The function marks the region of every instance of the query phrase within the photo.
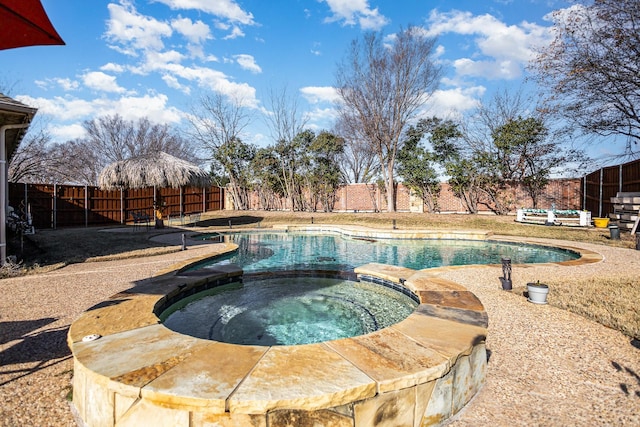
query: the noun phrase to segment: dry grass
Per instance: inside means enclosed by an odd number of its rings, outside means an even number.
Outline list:
[[[292,213],[251,211],[246,212],[221,211],[207,213],[197,225],[199,229],[218,230],[232,228],[267,228],[275,224],[352,224],[384,229],[392,229],[394,221],[398,229],[473,229],[490,231],[496,234],[569,240],[631,248],[635,246],[635,239],[627,233],[622,233],[621,240],[612,242],[607,229],[552,227],[516,223],[513,217],[499,217],[487,215],[450,215],[393,213],[318,213],[296,212]],[[99,228],[79,228],[75,229],[40,230],[34,235],[28,236],[30,244],[25,245],[23,272],[44,272],[70,263],[146,256],[175,251],[179,248],[149,241],[149,237],[160,233],[176,231],[169,228],[162,230],[143,230],[123,232],[101,232]],[[557,280],[551,284],[555,291],[549,299],[550,304],[563,308],[596,321],[633,337],[640,337],[640,315],[636,304],[640,299],[640,288],[636,277],[595,277],[580,282]]]
[[[587,279],[578,279],[572,278],[565,280],[558,279],[544,282],[554,291],[549,293],[547,302],[551,305],[577,314],[597,322],[603,325],[621,332],[636,339],[640,339],[640,310],[636,304],[640,299],[640,283],[637,277],[625,276],[617,277],[594,277]],[[512,293],[525,295],[527,290],[525,285],[512,288]]]
[[[640,309],[637,304],[640,299],[640,289],[638,278],[626,277],[613,277],[609,278],[594,278],[587,280],[572,281],[570,286],[565,282],[560,281],[548,282],[554,289],[553,295],[549,299],[550,304],[567,310],[591,319],[606,326],[620,331],[632,337],[640,338]]]

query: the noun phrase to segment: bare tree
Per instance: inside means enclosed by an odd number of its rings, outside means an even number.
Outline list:
[[[249,208],[247,191],[248,187],[248,179],[245,175],[248,170],[248,165],[255,153],[255,147],[242,143],[240,136],[250,121],[251,117],[241,98],[232,99],[226,98],[219,94],[214,95],[206,95],[201,98],[199,107],[193,110],[190,119],[192,127],[192,135],[209,154],[211,160],[222,167],[229,181],[229,185],[236,209],[245,210]]]
[[[100,173],[107,164],[104,160],[100,158],[100,154],[89,147],[83,139],[75,139],[56,146],[56,151],[60,157],[66,159],[64,167],[55,169],[56,178],[54,182],[61,182],[73,184],[88,185],[97,185]]]
[[[539,84],[548,90],[548,104],[551,109],[588,134],[622,136],[627,142],[625,155],[638,156],[637,145],[640,141],[640,45],[640,3],[636,0],[595,0],[589,5],[580,2],[567,9],[554,12],[553,42],[541,50],[531,67]]]
[[[456,194],[462,197],[470,211],[476,211],[478,204],[484,204],[497,214],[507,214],[513,207],[515,201],[509,189],[520,186],[528,192],[535,207],[551,175],[558,173],[561,167],[565,172],[585,161],[583,152],[571,148],[569,142],[563,139],[563,135],[552,128],[548,111],[538,108],[534,99],[523,96],[521,91],[511,92],[504,90],[498,92],[487,102],[480,105],[465,121],[461,140],[441,153],[449,180]]]
[[[353,41],[346,60],[338,68],[336,76],[336,87],[342,101],[338,105],[341,118],[351,129],[358,128],[378,156],[385,185],[388,211],[395,211],[395,193],[394,168],[401,137],[407,126],[415,117],[418,110],[427,100],[436,88],[440,75],[440,70],[431,59],[435,46],[435,39],[426,37],[416,27],[410,27],[396,34],[390,46],[385,44],[381,33],[368,33],[362,39]]]
[[[65,159],[65,167],[57,170],[58,176],[66,182],[96,185],[99,172],[107,165],[114,162],[161,151],[197,164],[202,163],[193,144],[173,130],[168,125],[151,123],[146,117],[136,121],[128,121],[117,115],[111,116],[103,116],[83,123],[87,136],[56,146],[56,152]]]
[[[291,210],[301,209],[299,193],[296,183],[296,154],[299,150],[301,139],[297,138],[303,131],[308,119],[298,108],[298,98],[288,94],[286,87],[278,91],[273,89],[269,93],[268,106],[270,111],[265,115],[265,120],[270,129],[272,138],[275,142],[274,148],[280,162],[280,169],[283,188]]]
[[[32,124],[30,129],[14,153],[8,169],[8,180],[11,182],[18,182],[35,183],[48,182],[54,168],[60,163],[61,159],[52,148],[51,139],[51,135],[42,128],[37,127]]]
[[[346,124],[339,119],[335,126],[334,133],[344,141],[344,150],[339,156],[339,160],[340,169],[344,182],[349,183],[368,183],[375,179],[379,174],[380,164],[375,152],[359,133],[357,129],[348,129]]]

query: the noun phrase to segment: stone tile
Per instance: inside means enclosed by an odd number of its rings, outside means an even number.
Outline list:
[[[221,414],[202,412],[192,412],[192,417],[190,427],[267,427],[267,423],[266,414],[255,415],[241,414],[235,414],[225,413]]]
[[[418,393],[424,393],[424,397],[419,395],[417,400],[431,396],[428,400],[427,406],[420,420],[420,426],[429,426],[438,425],[445,420],[451,417],[452,413],[453,383],[453,370],[446,375],[436,381],[430,393],[426,386],[417,390]]]
[[[415,386],[406,389],[380,394],[372,398],[354,404],[355,421],[355,425],[365,427],[373,426],[378,427],[414,427],[416,392]]]
[[[474,395],[480,391],[486,380],[487,364],[487,355],[486,346],[484,343],[475,346],[469,358],[471,371],[470,382],[471,380],[472,395]]]
[[[419,271],[407,278],[405,285],[415,292],[424,291],[466,291],[465,287],[449,280],[437,277],[434,277],[432,271],[428,270],[429,271]]]
[[[318,426],[327,427],[353,427],[354,423],[353,418],[330,410],[304,411],[302,410],[275,410],[267,413],[268,427],[314,427]]]
[[[205,345],[209,342],[173,332],[161,325],[154,325],[103,337],[92,342],[78,342],[74,344],[73,349],[75,358],[95,375],[113,379],[109,386],[116,387],[120,384],[124,389],[119,391],[126,395],[125,387],[130,386],[137,389],[151,381],[173,367],[199,347]]]
[[[324,344],[310,344],[298,346],[283,346],[271,347],[265,355],[228,400],[228,407],[231,413],[258,413],[280,408],[312,410],[342,405],[353,401],[365,399],[376,394],[376,382]]]
[[[428,405],[432,397],[435,386],[438,380],[434,380],[427,383],[421,384],[416,386],[416,403],[415,410],[414,427],[421,427],[422,425],[423,417],[426,411]]]
[[[84,420],[87,425],[98,427],[110,427],[114,425],[114,393],[107,388],[104,382],[93,381],[89,380],[92,376],[88,375],[84,388],[84,410],[85,416]]]
[[[399,279],[401,278],[405,279],[415,273],[415,270],[407,268],[390,265],[374,263],[370,263],[356,268],[353,271],[357,274],[369,275],[381,278],[392,282],[399,283]]]
[[[114,417],[117,425],[118,421],[128,412],[139,399],[139,397],[134,397],[124,396],[118,393],[115,393],[114,398]]]
[[[81,342],[84,336],[95,334],[105,336],[160,323],[159,319],[153,312],[154,305],[163,297],[159,295],[140,295],[121,293],[116,297],[106,301],[82,314],[71,326],[68,335],[69,346],[76,342]]]
[[[226,408],[226,400],[240,383],[250,372],[267,351],[269,347],[249,346],[242,346],[210,341],[204,346],[185,358],[176,366],[143,387],[141,394],[144,398],[173,406],[187,406],[205,407],[214,411],[223,413]]]
[[[461,356],[456,363],[452,370],[454,374],[453,377],[452,412],[454,414],[458,412],[469,401],[472,396],[473,384],[471,380],[471,369],[469,360],[469,356]]]
[[[85,390],[87,381],[86,374],[86,368],[79,364],[74,357],[73,364],[74,368],[73,377],[73,391],[72,402],[78,414],[81,419],[86,419],[85,402],[86,390]]]
[[[418,295],[422,303],[427,304],[445,307],[450,307],[476,311],[484,311],[484,307],[478,298],[471,291],[457,291],[459,290],[443,291],[422,290],[417,292]]]
[[[427,382],[442,376],[450,367],[447,359],[435,351],[422,345],[396,330],[386,328],[386,329],[362,336],[328,342],[327,345],[335,350],[378,383],[378,391],[381,393],[396,389],[406,388],[421,383]]]
[[[486,328],[434,317],[422,314],[418,312],[415,312],[406,319],[390,327],[403,333],[411,337],[427,348],[431,348],[446,357],[451,359],[451,364],[456,360],[459,354],[469,354],[474,346],[485,341],[487,332]]]
[[[415,309],[414,313],[418,313],[424,315],[436,318],[450,320],[455,322],[488,328],[488,314],[484,311],[479,311],[449,307],[445,307],[426,304],[421,304]]]
[[[143,426],[166,427],[190,427],[189,417],[190,418],[189,411],[174,409],[156,405],[143,399],[134,404],[118,421],[118,427],[138,427]],[[86,424],[93,426],[90,422]]]

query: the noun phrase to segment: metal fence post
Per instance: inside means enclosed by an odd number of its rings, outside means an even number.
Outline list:
[[[84,187],[84,199],[85,221],[85,225],[86,229],[88,227],[89,219],[88,198],[88,187],[86,184]]]
[[[54,184],[52,198],[52,228],[56,230],[57,220],[56,216],[57,214],[57,184]]]
[[[599,206],[598,217],[602,217],[603,193],[603,174],[604,176],[603,168],[600,169],[599,190]]]
[[[620,192],[624,191],[622,190],[623,186],[623,171],[622,164],[620,164],[619,167],[619,187],[618,191]]]
[[[120,187],[120,223],[123,224],[125,223],[124,206],[124,198],[123,189],[124,188]]]

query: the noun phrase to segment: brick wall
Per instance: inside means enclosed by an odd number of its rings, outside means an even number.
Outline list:
[[[375,184],[359,184],[347,184],[338,190],[333,210],[337,212],[354,211],[386,211],[387,207],[386,194]],[[558,179],[550,182],[538,203],[538,208],[545,209],[581,209],[581,179]],[[442,183],[442,187],[438,201],[438,206],[441,212],[447,212],[466,213],[466,208],[462,200],[455,196],[447,183]],[[426,208],[420,209],[420,202],[412,195],[407,187],[400,183],[397,187],[396,196],[396,211],[421,212]],[[528,194],[520,188],[506,190],[508,198],[514,201],[513,206],[513,211],[522,207],[532,207],[532,201]],[[252,209],[262,210],[259,195],[255,192],[250,195],[250,205]],[[485,205],[479,205],[479,212],[491,212]],[[289,208],[287,201],[283,198],[278,205]],[[323,206],[318,206],[318,210],[323,210]]]

